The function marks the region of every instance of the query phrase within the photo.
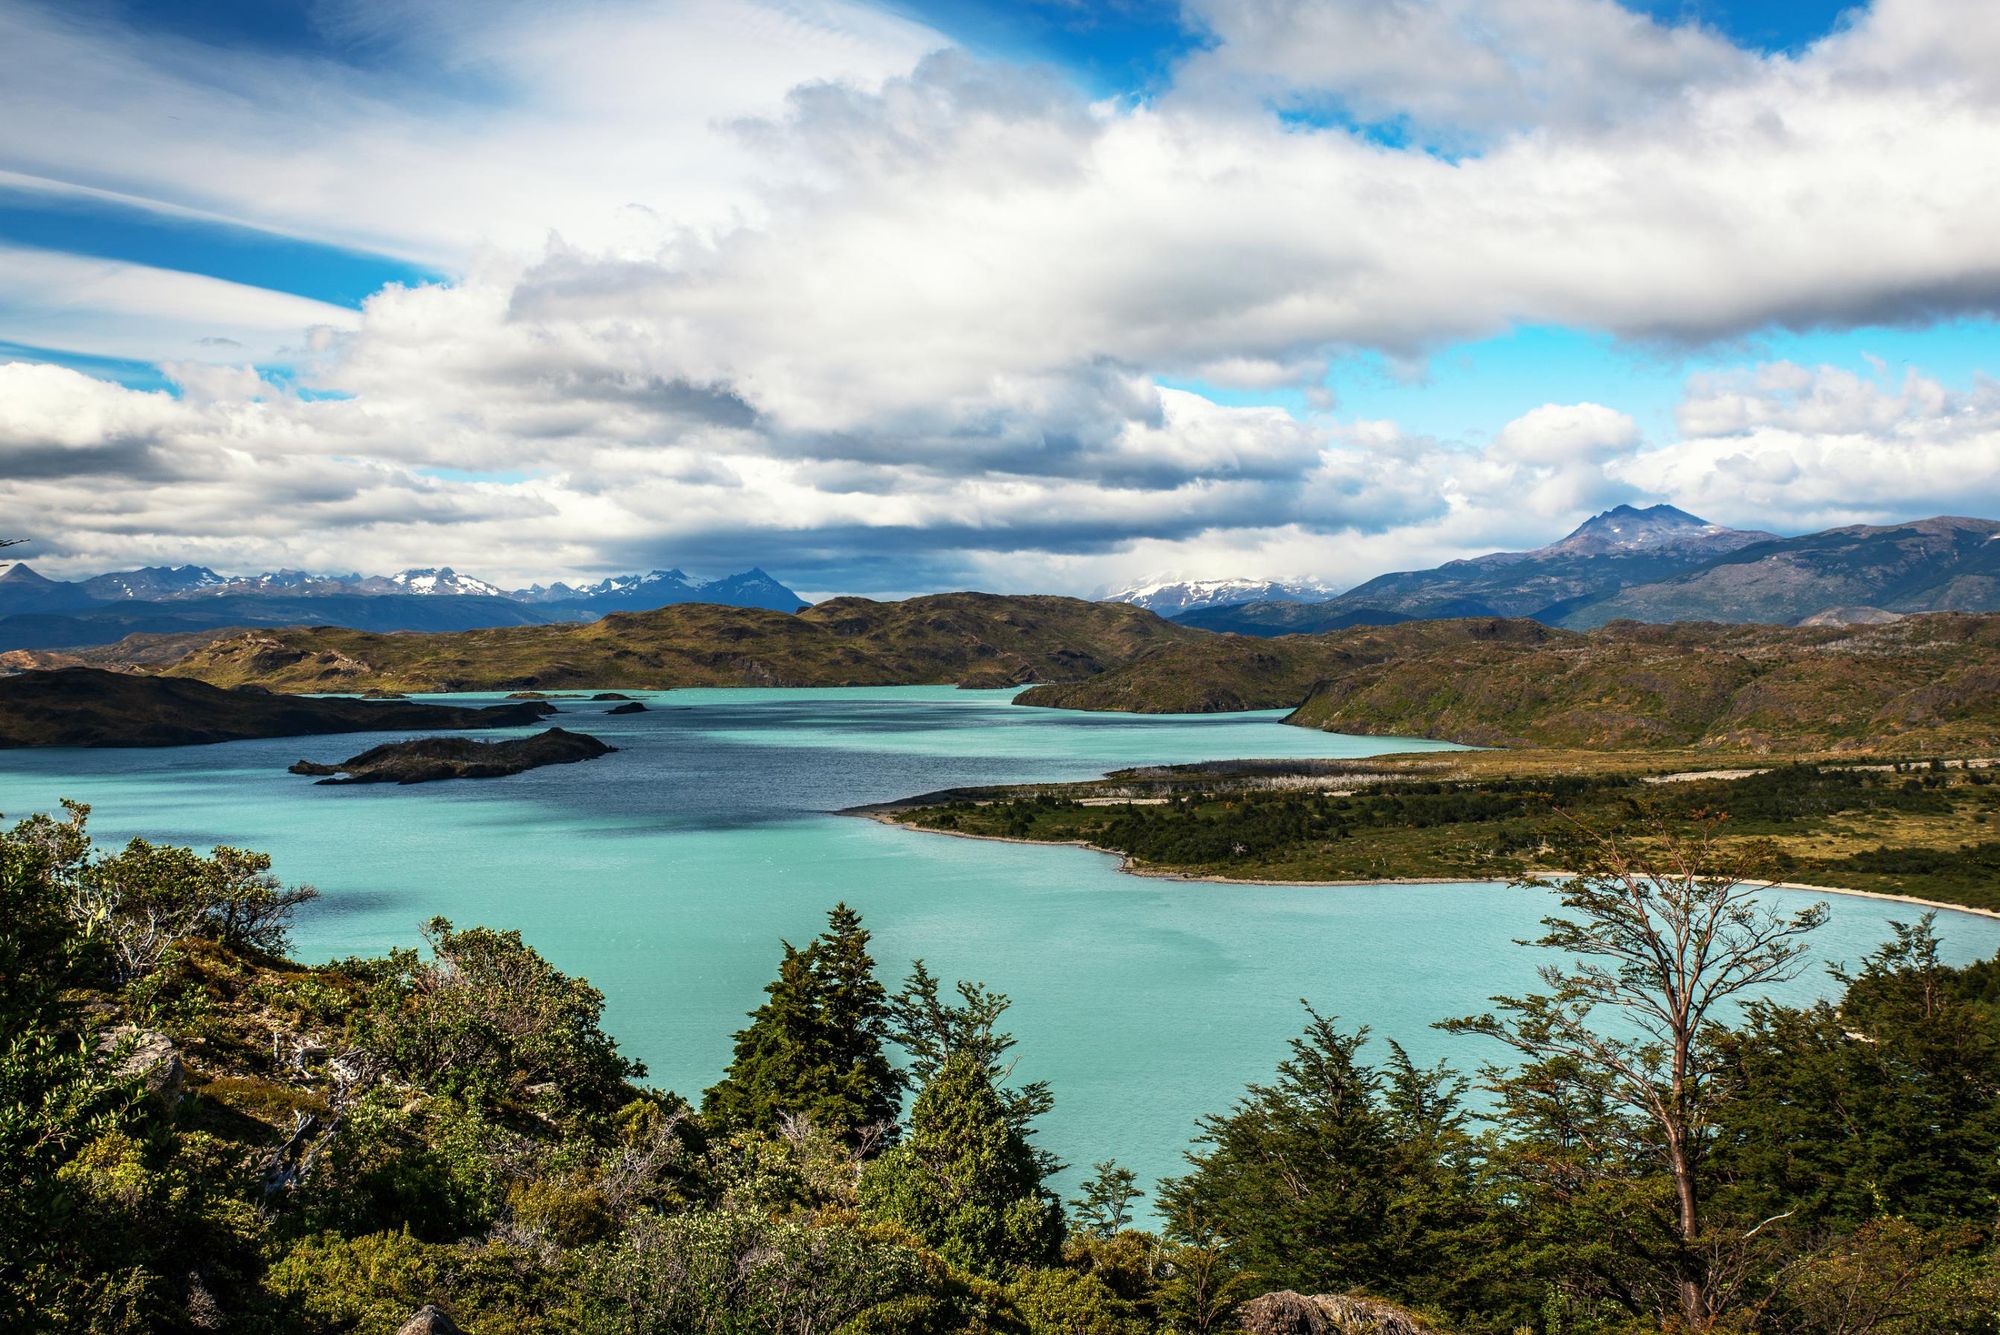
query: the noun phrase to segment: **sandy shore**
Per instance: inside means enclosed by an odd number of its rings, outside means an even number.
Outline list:
[[[1193,874],[1134,866],[1129,857],[1082,840],[1051,841],[928,828],[899,821],[891,813],[871,811],[862,814],[879,823],[913,832],[982,841],[1050,847],[1078,847],[1119,859],[1119,871],[1136,876],[1193,883],[1305,888],[1351,888],[1379,885],[1456,885],[1480,882],[1480,877],[1393,877],[1351,880],[1281,880]],[[1787,882],[1772,882],[1770,888],[1879,900],[1945,912],[1954,912],[2000,920],[2000,911],[1885,892]],[[1559,878],[1575,874],[1559,870],[1536,870],[1531,875]]]

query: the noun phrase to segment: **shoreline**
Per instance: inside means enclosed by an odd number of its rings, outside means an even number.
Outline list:
[[[1202,884],[1335,889],[1387,885],[1459,885],[1470,884],[1505,885],[1511,882],[1462,877],[1392,877],[1340,880],[1284,880],[1207,875],[1136,867],[1129,856],[1082,840],[1042,840],[921,827],[896,820],[892,812],[877,810],[835,814],[856,814],[882,825],[918,833],[981,841],[1047,847],[1076,847],[1118,859],[1120,873],[1144,878]],[[2000,911],[1888,892],[1790,882],[1767,882],[1764,888],[1869,899],[2000,920]],[[1547,870],[1528,873],[1557,879],[1575,874],[1567,871]]]

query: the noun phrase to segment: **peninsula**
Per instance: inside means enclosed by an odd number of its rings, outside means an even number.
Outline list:
[[[555,710],[543,702],[528,702],[482,707],[426,704],[399,700],[369,700],[278,695],[259,688],[227,690],[183,677],[152,677],[87,668],[70,668],[0,677],[0,748],[49,747],[146,747],[192,745],[258,738],[383,731],[452,730],[531,726]]]

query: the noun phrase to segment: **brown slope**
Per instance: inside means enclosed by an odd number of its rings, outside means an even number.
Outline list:
[[[1474,744],[1629,750],[1669,747],[1750,750],[1893,749],[1909,753],[2000,749],[2000,617],[1936,614],[1880,625],[1791,627],[1694,623],[1660,626],[1619,623],[1582,635],[1520,621],[1415,622],[1261,641],[1231,637],[1170,647],[1084,683],[1027,691],[1021,703],[1056,707],[1185,712],[1298,705],[1287,722],[1341,732],[1435,738]]]
[[[1674,747],[1752,751],[1882,750],[1903,753],[1989,752],[2000,747],[2000,617],[1945,615],[1912,617],[1891,625],[1800,627],[1613,624],[1575,642],[1510,653],[1482,651],[1416,656],[1336,675],[1321,683],[1286,721],[1333,731],[1434,737],[1469,743],[1629,750]]]
[[[949,684],[992,686],[1083,678],[1129,661],[1157,646],[1207,637],[1133,606],[1054,597],[952,593],[888,603],[856,598],[835,599],[798,613],[684,603],[646,612],[615,614],[592,623],[500,628],[444,634],[372,634],[327,627],[248,632],[204,646],[162,670],[223,685],[254,684],[295,691],[374,688],[423,691],[702,686],[783,686]]]
[[[1388,661],[1445,654],[1462,645],[1475,652],[1495,652],[1583,638],[1523,619],[1487,619],[1403,622],[1392,626],[1361,626],[1315,635],[1292,635],[1268,638],[1229,634],[1164,646],[1122,668],[1073,684],[1040,686],[1023,693],[1016,702],[1030,706],[1157,713],[1207,713],[1295,707],[1320,681]]]

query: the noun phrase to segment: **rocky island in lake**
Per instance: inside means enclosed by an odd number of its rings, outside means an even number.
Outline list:
[[[301,759],[289,768],[291,773],[319,777],[322,784],[392,783],[411,784],[459,778],[477,779],[503,777],[543,766],[596,759],[617,750],[594,737],[555,727],[532,737],[486,742],[464,737],[427,737],[377,746],[341,762],[326,765]]]

